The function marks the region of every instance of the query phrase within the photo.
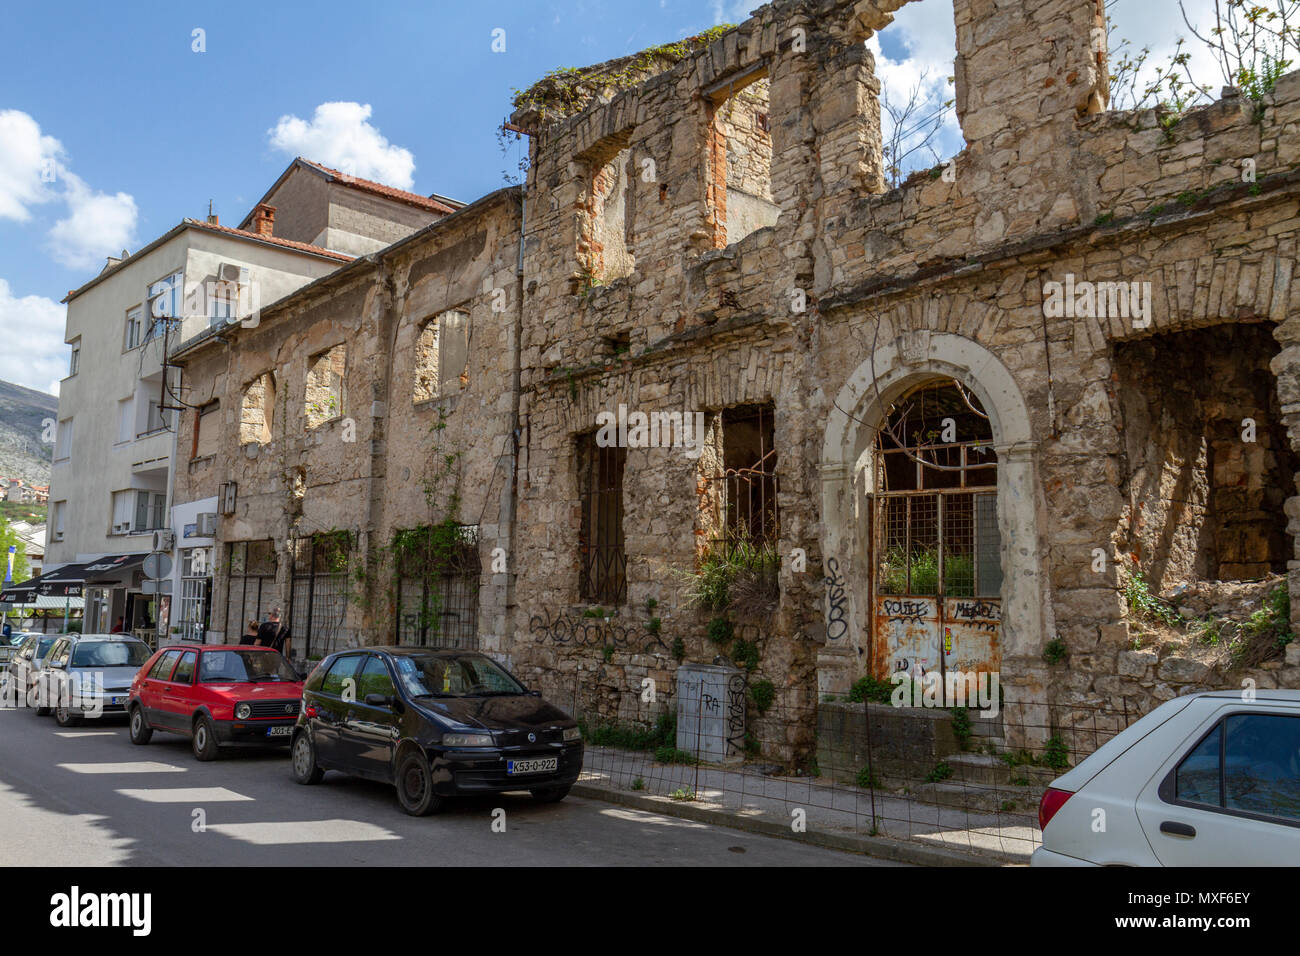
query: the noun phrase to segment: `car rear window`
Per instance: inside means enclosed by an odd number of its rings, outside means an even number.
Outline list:
[[[142,666],[147,660],[150,653],[148,646],[138,641],[124,641],[102,642],[80,642],[73,651],[71,663],[72,667],[91,667]]]

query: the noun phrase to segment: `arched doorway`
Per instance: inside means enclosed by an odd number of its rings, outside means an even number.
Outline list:
[[[997,458],[990,421],[978,398],[952,378],[938,377],[907,389],[892,402],[880,425],[867,470],[866,511],[871,603],[868,673],[885,681],[901,671],[918,680],[937,671],[944,687],[946,674],[997,674],[1001,664],[1001,601],[1002,573],[997,512]]]
[[[987,418],[987,432],[976,432],[972,421],[965,430],[970,443],[992,436],[993,477],[967,473],[970,506],[965,512],[974,522],[977,508],[996,528],[996,547],[988,536],[969,546],[971,560],[995,546],[1000,556],[999,648],[1004,707],[1017,710],[1016,719],[1026,726],[1046,726],[1042,646],[1055,627],[1046,587],[1041,515],[1045,505],[1036,474],[1036,445],[1027,406],[1016,379],[998,356],[969,338],[951,333],[915,329],[876,349],[853,370],[835,396],[827,420],[821,458],[823,555],[826,579],[824,640],[818,654],[819,691],[831,694],[845,694],[853,681],[876,666],[872,614],[879,567],[875,562],[873,543],[884,540],[875,531],[879,434],[901,398],[940,381],[956,383]],[[988,503],[975,504],[974,495],[989,492],[984,480],[996,484],[990,516]],[[992,577],[985,576],[975,590],[991,590]],[[897,480],[883,484],[884,490],[904,490]]]

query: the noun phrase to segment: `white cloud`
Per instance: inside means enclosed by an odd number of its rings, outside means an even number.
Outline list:
[[[31,218],[30,206],[59,200],[66,204],[67,215],[54,224],[48,235],[50,251],[59,262],[72,268],[83,269],[101,265],[104,258],[132,244],[138,209],[132,196],[121,192],[111,195],[96,191],[77,175],[67,170],[65,149],[56,138],[43,134],[38,123],[29,115],[17,110],[0,110],[0,217],[27,223]]]
[[[271,147],[292,155],[311,159],[349,174],[406,190],[413,188],[414,157],[409,150],[392,144],[368,121],[372,111],[371,105],[351,102],[327,102],[317,106],[310,122],[291,115],[283,116],[268,133]]]
[[[62,171],[61,176],[65,186],[64,197],[67,203],[69,215],[55,223],[49,234],[52,253],[58,261],[72,268],[90,268],[102,264],[107,256],[120,254],[121,250],[131,246],[138,213],[133,196],[121,192],[111,195],[96,191],[73,173]]]
[[[52,174],[57,175],[57,166],[64,150],[57,139],[42,134],[39,125],[26,112],[0,109],[0,218],[26,222],[30,217],[29,207],[56,198],[48,180]]]
[[[65,324],[65,307],[51,299],[34,295],[14,297],[7,281],[0,279],[0,336],[10,346],[0,353],[0,379],[58,395],[59,382],[68,372],[68,347],[64,344]]]

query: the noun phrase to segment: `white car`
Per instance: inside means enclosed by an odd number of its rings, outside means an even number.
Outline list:
[[[1227,691],[1188,695],[1167,702],[1123,731],[1050,785],[1040,801],[1039,817],[1044,839],[1030,860],[1033,866],[1294,866],[1300,858],[1300,690],[1257,690],[1253,700],[1243,699],[1243,692]]]

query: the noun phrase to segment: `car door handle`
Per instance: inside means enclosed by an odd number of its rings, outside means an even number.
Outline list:
[[[1165,821],[1160,824],[1160,831],[1166,834],[1176,836],[1192,838],[1196,837],[1196,831],[1194,827],[1190,825],[1173,821]]]

